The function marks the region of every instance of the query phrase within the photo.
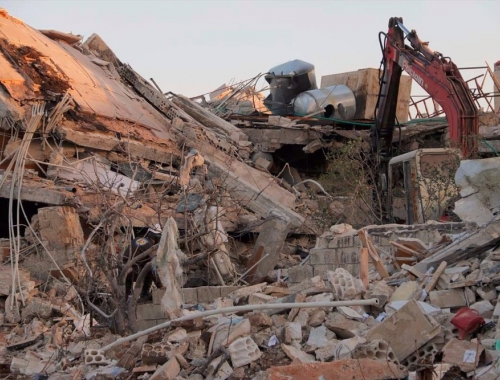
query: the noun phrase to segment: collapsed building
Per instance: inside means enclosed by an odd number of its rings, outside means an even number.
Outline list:
[[[312,67],[300,61],[302,71],[284,64],[270,70],[268,83],[290,80],[290,73],[302,73],[300,92],[290,94],[271,93],[265,100],[251,88],[257,77],[240,86],[222,87],[207,101],[164,92],[120,60],[97,34],[87,38],[52,30],[35,30],[1,10],[0,69],[0,213],[0,341],[0,373],[66,379],[109,377],[216,379],[268,377],[276,379],[310,377],[368,379],[428,378],[461,375],[495,379],[497,354],[497,249],[500,238],[497,195],[488,184],[496,182],[498,160],[464,161],[457,176],[462,198],[456,210],[462,220],[409,225],[390,224],[373,226],[374,219],[357,198],[361,194],[330,194],[323,176],[330,166],[329,155],[359,143],[360,152],[366,151],[376,95],[362,86],[378,81],[378,69],[326,76],[317,90]],[[447,120],[408,121],[411,79],[406,76],[397,112],[401,125],[393,139],[403,152],[442,146],[446,139]],[[483,116],[483,153],[493,155],[498,144],[498,117],[490,114]],[[304,97],[295,103],[294,117],[290,114],[289,99]],[[262,104],[270,108],[271,115],[259,114]],[[152,292],[144,295],[145,283]]]

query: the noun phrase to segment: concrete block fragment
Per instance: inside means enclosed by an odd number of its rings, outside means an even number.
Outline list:
[[[338,268],[334,271],[328,271],[325,275],[332,287],[332,291],[338,300],[350,299],[354,298],[361,293],[361,290],[357,284],[353,276],[346,270],[342,268]]]
[[[337,348],[339,341],[335,339],[333,339],[328,341],[325,345],[315,350],[315,355],[316,359],[322,362],[334,360],[337,350]]]
[[[250,334],[251,330],[251,325],[249,319],[245,319],[240,322],[235,324],[231,324],[227,323],[220,325],[216,325],[209,330],[215,334],[213,341],[213,351],[221,346],[225,347],[229,345],[237,339],[242,336]]]
[[[477,294],[484,300],[492,301],[493,300],[497,298],[497,293],[495,288],[485,287],[478,287],[476,290]]]
[[[368,299],[371,298],[376,298],[379,300],[379,304],[375,307],[382,309],[386,303],[387,303],[394,291],[391,287],[387,285],[383,280],[376,283],[373,289],[367,291],[364,297]]]
[[[315,277],[313,275],[313,267],[310,265],[304,265],[302,266],[298,266],[292,267],[288,269],[288,274],[290,283],[299,283],[309,278]]]
[[[181,288],[181,293],[182,299],[184,304],[196,304],[199,302],[198,299],[198,293],[197,288],[183,288],[182,290]],[[159,305],[161,302],[161,297],[160,300]],[[163,298],[163,293],[162,296]]]
[[[435,306],[442,308],[451,308],[467,306],[467,300],[464,293],[464,289],[459,288],[455,289],[436,291],[431,291],[429,294],[430,303]]]
[[[205,286],[207,287],[202,287],[196,288],[197,290],[197,298],[199,303],[210,303],[214,301],[216,299],[221,297],[221,292],[220,287],[214,286]]]
[[[261,293],[257,293],[249,295],[248,300],[248,304],[264,304],[272,302],[277,298],[275,297]]]
[[[251,326],[260,327],[268,327],[272,325],[272,321],[268,314],[261,312],[255,312],[249,315],[249,319]]]
[[[327,332],[330,331],[323,325],[320,326],[315,328],[312,328],[311,330],[307,341],[307,345],[312,349],[316,349],[320,347],[323,347],[329,340],[327,336]]]
[[[336,360],[340,360],[344,359],[351,358],[354,352],[358,346],[365,343],[367,339],[357,336],[351,337],[353,338],[346,339],[339,341],[335,349],[335,353],[334,358]]]
[[[429,342],[424,345],[414,352],[404,360],[402,364],[411,370],[414,370],[424,363],[433,363],[436,355],[439,351],[438,347],[434,342]]]
[[[353,320],[347,318],[338,312],[334,312],[329,314],[324,324],[339,337],[344,339],[353,337],[356,334],[360,334],[368,329],[368,327],[366,324]]]
[[[294,322],[298,323],[302,326],[300,327],[305,327],[308,325],[309,315],[307,311],[303,309],[300,309],[293,321]]]
[[[330,289],[326,285],[322,278],[317,276],[305,280],[298,284],[293,285],[289,288],[293,293],[308,294],[313,293],[328,292]]]
[[[400,285],[394,292],[391,296],[389,302],[400,301],[406,301],[411,299],[418,300],[422,293],[422,289],[419,284],[415,281],[409,281]]]
[[[157,369],[149,379],[152,380],[173,380],[179,373],[181,369],[180,365],[176,358],[173,357],[164,364]]]
[[[222,286],[220,287],[221,297],[224,297],[222,298],[229,296],[229,294],[230,294],[241,288],[241,286]]]
[[[145,330],[152,327],[156,326],[157,324],[156,320],[140,320],[138,321],[137,322],[138,330],[141,331]]]
[[[491,315],[491,313],[494,309],[494,308],[490,301],[486,300],[482,300],[471,305],[470,308],[477,311],[480,315],[484,316],[488,314]]]
[[[168,359],[168,357],[171,352],[171,348],[165,344],[157,343],[154,344],[146,343],[142,346],[141,357],[143,364],[164,364]]]
[[[166,319],[166,313],[162,309],[161,305],[158,305],[146,303],[137,305],[136,312],[136,317],[138,321],[143,320],[149,320]]]
[[[301,323],[293,322],[288,322],[285,324],[284,333],[284,341],[287,345],[291,343],[295,340],[300,342],[302,339],[302,328],[300,324]]]
[[[290,345],[282,344],[281,347],[282,349],[285,353],[292,361],[292,362],[299,363],[313,363],[316,361],[313,355],[308,354],[304,352],[297,348]]]
[[[365,336],[368,341],[379,339],[386,341],[392,348],[397,357],[400,362],[410,355],[414,351],[422,346],[441,332],[441,326],[430,316],[425,314],[422,309],[416,301],[410,300],[399,310],[385,319],[379,324],[372,328]]]
[[[475,342],[463,341],[465,340],[452,339],[442,348],[443,356],[442,362],[450,364],[457,365],[463,372],[468,372],[474,370],[477,366],[481,355],[484,350],[483,346]]]
[[[382,340],[377,339],[370,342],[365,343],[357,346],[353,353],[353,357],[358,359],[365,358],[374,360],[387,361],[392,363],[396,365],[400,365],[391,347],[386,342]]]
[[[261,357],[261,353],[258,347],[254,341],[249,337],[243,337],[236,340],[228,347],[228,351],[231,357],[231,361],[234,368],[237,368],[249,364],[254,361]]]
[[[325,320],[326,316],[326,312],[322,309],[319,309],[312,312],[309,317],[307,323],[309,326],[314,327],[320,326]]]
[[[178,328],[176,329],[166,334],[165,333],[164,339],[170,342],[178,343],[183,341],[188,338],[187,331],[183,328]]]
[[[105,353],[105,352],[101,350],[92,349],[89,349],[85,350],[85,364],[88,365],[107,365],[111,363],[110,360],[106,358]]]

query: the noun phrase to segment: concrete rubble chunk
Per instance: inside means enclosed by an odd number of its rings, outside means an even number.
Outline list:
[[[323,325],[315,328],[312,328],[309,334],[309,336],[306,344],[310,347],[315,349],[321,347],[323,347],[329,340],[326,334],[330,331]],[[334,334],[330,332],[332,335]]]
[[[327,271],[325,275],[325,279],[326,277],[330,283],[334,294],[338,300],[351,299],[355,297],[360,294],[360,290],[359,286],[353,276],[346,270],[342,268],[338,268],[334,271]]]
[[[180,365],[175,357],[169,359],[166,363],[159,367],[157,369],[150,378],[150,380],[173,380],[179,373],[181,369]]]
[[[449,289],[451,290],[433,291],[429,292],[429,299],[431,304],[438,307],[443,308],[453,308],[467,306],[467,299],[465,293],[463,289]]]
[[[326,316],[326,312],[324,310],[320,309],[318,310],[314,310],[309,316],[308,321],[307,319],[307,324],[312,327],[317,327],[321,325],[325,320]]]
[[[353,358],[359,358],[357,359],[365,358],[375,360],[383,361],[387,361],[392,363],[396,365],[400,365],[392,349],[385,341],[381,340],[372,340],[374,341],[364,343],[357,346],[353,353]]]
[[[422,289],[416,281],[408,281],[399,286],[391,296],[388,302],[401,301],[406,301],[411,299],[418,300],[422,293]]]
[[[394,291],[384,280],[383,280],[376,283],[374,287],[365,294],[365,298],[369,299],[370,298],[376,298],[379,300],[379,304],[375,307],[382,308],[388,302]]]
[[[494,308],[490,301],[484,300],[471,304],[470,308],[477,311],[480,315],[485,316],[494,314],[491,312],[495,309]]]
[[[228,351],[231,357],[231,361],[234,368],[237,368],[249,364],[254,361],[258,360],[262,356],[261,352],[255,342],[249,337],[243,337],[236,340],[228,347]]]
[[[249,315],[249,319],[251,326],[260,327],[268,327],[272,325],[272,321],[270,317],[266,313],[260,312],[255,312]]]
[[[285,353],[292,361],[292,362],[299,363],[312,363],[316,361],[313,355],[308,354],[297,348],[290,345],[282,344],[281,347],[282,349]]]
[[[426,315],[416,301],[412,300],[395,313],[385,319],[379,324],[369,330],[365,337],[369,341],[380,339],[385,341],[390,345],[400,362],[410,355],[410,354],[436,336],[441,332],[441,326],[430,316]]]
[[[326,292],[330,291],[323,280],[320,276],[316,276],[305,280],[298,284],[291,286],[290,289],[293,292],[297,292],[303,294],[312,294]]]
[[[455,176],[455,183],[460,189],[460,194],[462,198],[456,202],[454,212],[463,220],[477,223],[480,227],[492,221],[497,213],[500,202],[500,190],[489,185],[492,183],[498,183],[500,179],[500,157],[475,160],[462,160]]]
[[[290,344],[294,341],[301,341],[302,339],[302,328],[300,324],[301,323],[292,322],[288,322],[285,324],[284,333],[284,341],[286,344]]]
[[[443,356],[443,362],[448,364],[457,365],[462,371],[467,372],[471,371],[477,367],[482,353],[484,351],[484,347],[480,343],[465,341],[456,339],[452,339],[442,348]]]
[[[366,324],[345,317],[341,314],[337,312],[334,312],[329,314],[325,322],[325,326],[335,333],[335,334],[341,338],[349,338],[353,337],[356,333],[360,333],[364,331],[368,328]]]

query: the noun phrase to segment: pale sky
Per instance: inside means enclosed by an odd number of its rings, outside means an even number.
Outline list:
[[[491,66],[500,59],[500,1],[467,1],[463,0],[407,1],[212,1],[208,0],[190,1],[87,1],[1,0],[0,6],[5,7],[12,16],[19,18],[35,28],[52,29],[88,36],[95,32],[103,38],[121,60],[128,63],[145,78],[154,78],[162,90],[193,96],[210,91],[232,79],[240,80],[252,77],[288,60],[299,59],[315,64],[318,85],[322,75],[351,71],[369,67],[378,67],[381,57],[377,32],[386,30],[390,16],[403,17],[407,29],[416,29],[422,40],[430,42],[430,48],[452,58],[459,67],[482,66],[486,60]]]

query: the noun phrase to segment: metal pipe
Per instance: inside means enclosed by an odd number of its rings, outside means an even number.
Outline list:
[[[117,345],[134,340],[140,337],[168,327],[174,323],[181,322],[214,315],[230,313],[234,313],[250,311],[263,310],[305,308],[335,307],[344,306],[374,306],[379,304],[379,300],[375,297],[370,299],[362,300],[334,301],[327,302],[283,303],[274,303],[238,306],[218,309],[187,315],[158,325],[126,337],[120,338],[113,342],[102,348],[103,351],[106,351]]]

